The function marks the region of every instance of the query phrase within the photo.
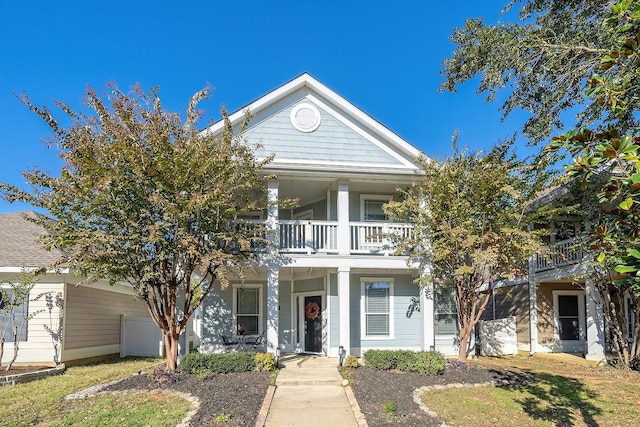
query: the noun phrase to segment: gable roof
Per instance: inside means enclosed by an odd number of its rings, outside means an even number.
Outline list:
[[[34,223],[26,218],[36,219],[41,215],[32,211],[25,211],[0,214],[0,268],[5,267],[24,268],[49,266],[62,259],[62,252],[56,249],[49,251],[43,248],[38,236],[47,233],[47,230],[39,225]]]
[[[256,151],[257,157],[263,158],[273,153],[276,157],[267,169],[296,170],[347,170],[351,172],[367,172],[403,174],[413,174],[421,168],[413,160],[422,154],[419,150],[360,109],[307,73],[304,73],[228,116],[236,129],[244,121],[245,111],[249,110],[253,118],[243,136],[248,143],[261,145]],[[305,114],[315,115],[315,125],[309,129],[302,129],[296,125],[294,117],[301,108]],[[224,123],[220,120],[203,131],[221,134]]]

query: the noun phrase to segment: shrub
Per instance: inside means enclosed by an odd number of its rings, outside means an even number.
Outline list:
[[[254,370],[259,371],[271,371],[275,370],[275,358],[273,354],[269,353],[256,353],[254,357],[255,366]]]
[[[446,367],[446,362],[442,354],[435,352],[421,352],[417,353],[405,350],[369,350],[364,355],[365,365],[377,370],[384,370],[397,369],[407,372],[418,372],[422,374],[442,374]]]
[[[256,366],[255,353],[241,352],[236,353],[220,354],[212,354],[190,353],[184,356],[180,360],[180,369],[185,372],[202,376],[206,376],[205,372],[209,374],[218,373],[243,372],[254,370]]]
[[[181,371],[194,374],[200,372],[209,370],[209,364],[207,354],[197,353],[190,353],[181,357],[179,366]]]
[[[357,357],[353,355],[348,355],[345,359],[343,363],[344,368],[345,367],[352,368],[357,368],[359,367],[359,363]]]
[[[393,369],[397,367],[397,363],[394,355],[392,351],[384,350],[368,350],[364,355],[364,359],[365,365],[374,369],[381,370],[388,370]]]
[[[445,370],[446,366],[446,361],[444,357],[441,353],[433,351],[425,352],[416,353],[416,362],[413,370],[422,374],[431,375],[436,375],[443,374]]]

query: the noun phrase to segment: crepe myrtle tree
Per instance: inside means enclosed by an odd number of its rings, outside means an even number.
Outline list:
[[[62,126],[48,108],[34,105],[25,94],[20,100],[49,125],[53,134],[44,143],[57,149],[63,165],[57,176],[37,168],[22,173],[31,187],[25,190],[8,184],[0,184],[3,197],[10,201],[24,201],[48,213],[35,221],[49,229],[42,239],[46,248],[60,248],[65,255],[59,263],[77,271],[89,282],[101,278],[130,284],[138,298],[144,302],[152,319],[164,335],[167,370],[175,370],[177,366],[178,340],[189,319],[209,294],[215,282],[227,287],[229,274],[242,275],[243,266],[253,262],[260,252],[256,248],[269,248],[268,233],[262,224],[242,224],[242,214],[266,208],[265,177],[259,172],[272,159],[256,160],[254,148],[241,138],[249,118],[248,111],[239,132],[232,127],[226,112],[222,110],[223,130],[220,135],[199,131],[196,126],[203,113],[196,106],[209,94],[209,89],[200,90],[190,100],[184,121],[180,114],[164,110],[156,88],[145,94],[137,84],[126,94],[111,82],[103,95],[87,87],[82,112],[58,101],[53,103],[67,115],[68,126]]]
[[[418,160],[424,169],[424,174],[402,194],[402,200],[385,204],[385,210],[391,218],[414,224],[414,233],[398,240],[398,251],[410,254],[408,263],[418,263],[429,273],[419,278],[419,284],[437,287],[452,284],[454,289],[460,339],[459,360],[466,359],[469,339],[489,300],[487,293],[493,283],[505,279],[512,279],[527,273],[527,260],[532,254],[546,250],[541,238],[547,232],[542,228],[532,229],[528,224],[543,223],[543,218],[553,214],[552,210],[544,208],[537,209],[532,202],[540,190],[547,185],[549,177],[542,165],[518,159],[513,151],[513,141],[507,141],[497,145],[488,153],[460,151],[454,142],[453,154],[440,161],[423,158]]]

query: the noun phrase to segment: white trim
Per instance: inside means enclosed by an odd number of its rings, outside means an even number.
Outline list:
[[[395,282],[394,278],[376,277],[360,277],[361,288],[360,307],[361,341],[390,340],[395,339],[394,318],[395,311],[394,298],[394,290]],[[366,292],[365,287],[366,283],[375,283],[373,282],[384,283],[389,283],[389,335],[366,335],[366,319],[365,306]]]
[[[315,92],[330,101],[346,113],[362,123],[378,134],[404,153],[410,158],[415,158],[422,154],[418,149],[403,139],[388,128],[377,121],[360,109],[317,80],[307,73],[303,74],[252,102],[248,105],[239,109],[228,117],[232,125],[236,125],[244,119],[247,110],[254,114],[258,113],[267,106],[272,104],[284,98],[288,95],[296,91],[305,87]],[[224,124],[222,119],[202,131],[207,132],[217,133],[221,131]]]
[[[554,340],[562,346],[562,351],[575,351],[574,348],[580,350],[578,351],[585,351],[584,347],[586,346],[586,323],[585,300],[585,291],[579,290],[552,290],[553,298],[554,326]],[[578,325],[580,340],[561,340],[559,334],[559,316],[558,297],[559,295],[570,296],[576,296],[578,305]],[[582,350],[578,349],[583,348]]]
[[[305,318],[304,297],[310,297],[317,296],[321,297],[321,303],[322,307],[320,316],[323,320],[322,331],[322,337],[326,337],[328,336],[327,322],[326,322],[328,314],[326,292],[319,290],[315,290],[313,291],[305,291],[292,293],[294,305],[293,304],[292,315],[296,307],[298,310],[298,324],[294,326],[301,332],[300,337],[300,342],[292,342],[294,348],[298,348],[303,352],[310,353],[305,348],[305,335],[304,324]],[[321,352],[317,353],[313,352],[313,354],[327,354],[328,348],[327,340],[323,339]],[[297,308],[295,302],[297,298],[303,298],[301,303]]]
[[[317,107],[312,104],[307,102],[303,102],[294,106],[290,113],[290,121],[294,128],[301,132],[310,133],[314,131],[318,128],[321,123],[321,116],[319,111]],[[306,127],[302,126],[297,117],[297,113],[302,109],[306,109],[310,110],[314,117],[314,123],[310,127]]]
[[[397,161],[398,161],[405,167],[411,167],[409,168],[417,169],[415,164],[403,157],[399,156],[397,152],[393,150],[388,146],[372,135],[359,127],[355,126],[353,122],[349,120],[337,111],[311,94],[307,94],[306,98],[316,103],[341,123],[351,129],[356,133],[375,146]]]
[[[372,222],[365,219],[365,201],[384,201],[388,202],[393,200],[393,195],[384,195],[364,194],[360,194],[360,221],[367,222]],[[385,221],[377,220],[374,222],[390,222],[389,220]]]
[[[38,270],[40,267],[18,267],[6,266],[4,267],[0,267],[0,273],[31,273]],[[70,268],[58,268],[56,269],[47,269],[46,272],[48,274],[65,274],[70,273]]]
[[[232,317],[233,327],[235,328],[237,324],[237,292],[241,289],[259,289],[258,316],[258,329],[257,333],[260,334],[264,331],[264,324],[263,320],[264,314],[264,309],[263,305],[264,299],[264,284],[233,284],[232,307]],[[235,330],[234,334],[238,332]]]

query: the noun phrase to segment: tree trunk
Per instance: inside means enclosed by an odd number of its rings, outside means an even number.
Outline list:
[[[1,339],[0,337],[0,369],[2,366],[2,360],[4,352],[4,346],[5,340],[3,336]]]
[[[179,340],[179,335],[171,331],[167,331],[164,336],[165,340],[166,364],[166,369],[172,372],[177,369],[178,352]]]
[[[460,345],[459,349],[458,360],[463,361],[467,361],[467,350],[471,333],[472,328],[464,328],[466,329],[461,329],[460,334]]]

